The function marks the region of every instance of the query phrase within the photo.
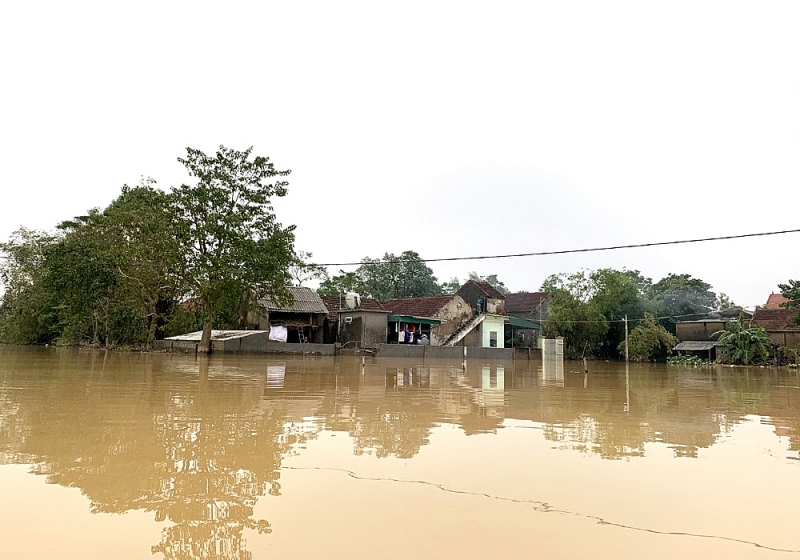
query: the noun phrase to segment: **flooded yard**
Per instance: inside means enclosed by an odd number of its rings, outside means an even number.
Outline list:
[[[0,347],[0,528],[3,558],[305,559],[512,558],[758,559],[800,556],[800,436],[800,378],[791,370],[678,367],[592,363],[586,376],[580,364],[555,365],[526,362],[447,362],[383,359],[244,356],[216,356],[206,360],[182,355],[109,353],[46,348]]]

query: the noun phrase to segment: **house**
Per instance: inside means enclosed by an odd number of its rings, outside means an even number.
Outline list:
[[[330,344],[338,342],[343,343],[360,340],[363,345],[371,346],[378,343],[385,343],[387,335],[387,322],[386,317],[389,313],[378,300],[369,298],[350,298],[343,296],[320,296],[328,311],[324,323],[323,329],[324,333],[323,338],[325,343]],[[347,334],[343,339],[341,335],[341,328],[347,323]],[[344,313],[344,323],[340,321],[340,316]],[[380,339],[376,340],[377,332],[381,333]],[[352,317],[348,323],[347,317]]]
[[[286,287],[293,298],[293,302],[289,304],[281,304],[268,297],[260,302],[265,311],[259,319],[257,329],[269,331],[269,339],[275,341],[301,343],[307,342],[322,343],[324,322],[328,314],[328,310],[319,295],[308,287]]]
[[[325,343],[331,343],[338,342],[344,345],[355,344],[362,347],[367,346],[371,347],[381,343],[385,343],[387,338],[387,317],[390,313],[375,299],[345,296],[320,296],[329,312],[325,320]]]
[[[790,300],[785,297],[781,294],[772,293],[768,298],[767,302],[765,306],[768,309],[778,309],[782,308],[782,305],[790,302]]]
[[[496,315],[505,315],[505,296],[490,284],[484,281],[480,281],[468,280],[456,293],[474,309],[478,313],[486,313]]]
[[[441,345],[459,329],[463,324],[471,319],[475,313],[468,303],[458,293],[453,295],[395,299],[383,303],[383,308],[392,312],[388,317],[388,343],[416,343],[424,333],[431,345]]]
[[[776,345],[785,347],[794,348],[800,343],[800,324],[796,323],[800,311],[794,309],[784,308],[764,308],[755,311],[751,320],[751,325],[764,328]]]
[[[501,348],[505,347],[505,326],[509,321],[505,307],[505,296],[489,283],[484,281],[469,280],[455,293],[469,305],[472,311],[472,319],[463,325],[450,337],[442,344],[449,346],[497,347]]]
[[[523,293],[505,294],[505,310],[507,314],[512,315],[533,321],[544,325],[550,312],[550,294],[546,292],[521,292]]]
[[[675,322],[676,335],[680,342],[672,350],[679,355],[694,355],[714,362],[718,356],[718,350],[722,345],[712,336],[715,332],[725,330],[728,323],[733,318],[719,318],[683,321]]]
[[[548,292],[537,292],[531,293],[523,292],[514,294],[505,294],[505,310],[509,317],[509,323],[506,327],[508,334],[508,339],[512,341],[513,345],[523,347],[534,347],[538,345],[538,340],[542,333],[543,328],[550,311],[550,298]]]

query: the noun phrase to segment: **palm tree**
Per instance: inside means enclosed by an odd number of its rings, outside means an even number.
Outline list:
[[[746,326],[741,315],[737,323],[731,323],[726,330],[717,331],[711,335],[717,337],[719,342],[723,344],[726,355],[733,363],[747,365],[756,361],[766,361],[769,355],[772,342],[764,327]]]

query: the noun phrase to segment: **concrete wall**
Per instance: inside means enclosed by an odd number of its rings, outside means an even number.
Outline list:
[[[459,346],[449,347],[413,345],[380,344],[377,356],[383,358],[403,358],[463,360],[464,347]],[[473,359],[488,360],[513,360],[515,356],[514,349],[496,348],[487,348],[469,347],[467,351],[467,360]]]
[[[343,344],[350,342],[358,342],[368,346],[373,346],[387,342],[388,313],[383,313],[364,310],[348,310],[339,313],[340,328],[339,341]],[[352,317],[352,322],[348,324],[345,320],[346,317]]]
[[[779,346],[794,348],[800,343],[800,331],[773,331],[768,333],[773,342]]]
[[[443,324],[431,327],[431,345],[438,346],[442,344],[466,322],[470,320],[474,315],[474,311],[466,301],[461,296],[456,294],[437,314],[436,318],[441,319]]]
[[[336,353],[335,345],[329,344],[310,344],[288,343],[268,342],[265,333],[254,333],[253,335],[234,338],[235,339],[212,341],[212,352],[225,353],[258,353],[281,354],[313,354],[333,357]],[[156,349],[176,352],[195,353],[198,346],[197,342],[162,340],[153,345]]]
[[[676,322],[676,336],[681,341],[711,341],[716,339],[711,337],[711,334],[717,331],[725,329],[726,322],[719,320],[710,320],[708,321]]]

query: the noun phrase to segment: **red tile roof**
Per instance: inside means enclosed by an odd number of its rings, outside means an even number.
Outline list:
[[[795,322],[800,313],[797,310],[782,308],[776,309],[759,309],[754,312],[751,323],[764,328],[768,331],[780,331],[787,330],[800,331],[800,325]]]
[[[532,293],[518,293],[505,295],[505,310],[509,313],[525,313],[534,311],[546,300],[549,295],[547,292],[536,292]]]
[[[338,321],[338,312],[340,309],[340,300],[343,306],[344,304],[344,298],[339,296],[320,296],[328,310],[328,319],[331,321]],[[364,298],[360,300],[360,309],[378,311],[382,311],[385,309],[377,299]]]
[[[784,295],[772,293],[769,297],[766,304],[766,309],[777,309],[781,308],[781,304],[791,301],[783,296]]]
[[[454,295],[447,295],[445,296],[438,296],[414,298],[397,299],[389,300],[383,304],[384,309],[389,310],[398,315],[410,315],[418,317],[435,317],[440,310],[451,301]]]

